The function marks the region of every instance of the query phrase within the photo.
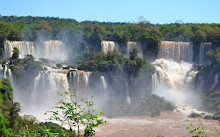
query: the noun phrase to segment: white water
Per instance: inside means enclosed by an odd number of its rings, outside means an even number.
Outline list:
[[[119,51],[119,46],[116,42],[110,41],[102,41],[101,44],[101,51],[105,53],[105,54],[110,51],[115,51],[113,50]]]
[[[12,57],[13,52],[13,48],[15,48],[15,47],[19,49],[19,56],[20,58],[24,58],[27,54],[32,55],[34,55],[34,44],[33,42],[25,41],[7,41],[9,40],[5,41],[4,46],[4,53],[6,58],[8,58]]]
[[[210,90],[212,90],[217,86],[219,77],[218,73],[216,73],[214,79],[213,84]]]
[[[189,62],[193,62],[193,47],[192,43],[188,42],[180,42],[166,41],[162,41],[159,47],[158,54],[158,58],[171,59],[177,62],[184,61]]]
[[[209,60],[206,54],[207,54],[207,53],[210,49],[211,51],[212,45],[211,43],[202,43],[200,44],[199,57],[199,65],[203,65],[208,63],[209,61]]]
[[[104,76],[99,77],[101,78],[102,86],[103,86],[102,95],[105,97],[107,97],[108,93],[107,89],[108,87],[107,88],[107,83]]]
[[[18,98],[15,100],[21,103],[22,113],[23,114],[27,114],[35,116],[38,120],[44,120],[49,117],[48,115],[44,115],[44,113],[50,110],[52,110],[52,107],[57,105],[60,98],[61,97],[57,95],[58,92],[63,93],[66,91],[68,92],[69,85],[68,82],[66,75],[66,72],[60,71],[62,70],[57,70],[49,68],[48,69],[50,70],[40,72],[39,74],[35,79],[33,89],[31,92],[30,97],[30,102],[28,102],[24,99],[22,97]],[[66,98],[66,101],[70,100],[68,99],[70,98]],[[15,88],[15,92],[20,92],[18,91],[17,91]]]
[[[141,43],[137,42],[130,42],[132,41],[127,42],[126,47],[126,49],[123,49],[123,45],[119,45],[118,43],[111,41],[102,41],[101,44],[101,51],[104,53],[106,53],[110,51],[114,51],[114,50],[127,57],[129,57],[130,52],[135,48],[137,49],[138,53],[138,57],[143,57],[143,54],[142,47]],[[126,53],[122,53],[122,51],[124,52]]]
[[[182,62],[178,63],[174,61],[170,60],[168,60],[161,58],[163,59],[156,59],[153,63],[156,69],[156,73],[152,76],[152,85],[153,93],[165,98],[166,99],[176,104],[178,110],[182,112],[187,114],[190,112],[196,112],[193,106],[199,104],[199,97],[195,93],[193,90],[192,85],[191,85],[197,72],[191,70],[193,66],[192,64],[186,62]]]
[[[19,58],[24,58],[27,54],[32,55],[36,58],[45,58],[51,60],[55,60],[62,61],[67,60],[68,54],[65,44],[60,41],[56,40],[53,40],[45,41],[42,43],[37,43],[26,41],[10,41],[6,40],[4,44],[4,52],[6,58],[8,58],[12,57],[13,52],[13,48],[15,47],[19,49]]]
[[[126,100],[129,105],[131,102],[129,90],[128,82],[126,80],[126,90],[125,88],[126,92]]]
[[[8,64],[4,64],[2,68],[2,66],[1,64],[0,71],[1,71],[0,76],[1,74],[0,78],[4,78],[9,79],[12,84],[13,82],[13,78],[12,74],[11,69],[10,69]]]
[[[36,45],[38,46],[37,48],[36,57],[39,58],[45,58],[51,60],[63,60],[67,59],[67,53],[65,43],[64,45],[61,41],[55,40],[51,40],[49,41],[45,41],[44,40],[43,45]]]
[[[127,55],[129,58],[129,54],[135,47],[137,49],[138,53],[138,57],[142,57],[143,59],[143,55],[142,46],[139,42],[127,42]]]
[[[85,96],[89,95],[90,90],[89,87],[89,79],[91,72],[87,72],[78,70],[77,71],[73,71],[69,72],[70,74],[69,82],[70,84],[70,89],[75,90],[78,96],[78,98],[81,97],[87,97]]]

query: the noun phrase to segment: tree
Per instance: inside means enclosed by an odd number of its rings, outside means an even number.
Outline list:
[[[128,54],[130,54],[129,57],[130,55],[130,60],[134,60],[138,55],[138,51],[137,48],[133,48],[133,50]]]
[[[9,124],[9,121],[5,118],[1,112],[1,108],[0,110],[0,136],[3,137],[12,137],[13,135],[12,129],[8,128]]]
[[[13,129],[9,128],[10,124],[9,119],[11,118],[10,115],[8,117],[8,113],[9,115],[10,113],[13,101],[12,103],[11,99],[12,101],[12,89],[10,83],[7,79],[4,79],[0,81],[0,136],[3,137],[8,137],[13,136],[12,130]],[[7,114],[7,118],[6,116]]]
[[[214,50],[212,50],[207,53],[210,58],[214,64],[215,63],[220,64],[220,47]]]
[[[13,60],[17,60],[19,57],[19,49],[15,47],[14,46],[12,57]]]
[[[201,30],[197,30],[196,32],[195,30],[194,36],[193,34],[192,41],[195,43],[199,43],[207,41],[206,40],[206,33],[205,32]]]
[[[160,42],[163,38],[162,34],[159,30],[159,29],[151,27],[151,28],[148,29],[142,34],[141,43],[145,46],[143,47],[144,51],[152,51],[150,52],[154,53],[154,55],[157,55],[158,49],[159,44]]]
[[[100,51],[100,49],[101,45],[100,47],[101,42],[104,38],[105,32],[103,28],[104,27],[98,26],[97,25],[94,29],[94,30],[90,37],[88,42],[93,46],[92,49],[94,49],[96,51]]]
[[[49,119],[58,121],[62,123],[67,122],[70,128],[71,131],[72,129],[72,128],[76,126],[78,129],[78,135],[81,136],[79,129],[80,129],[80,125],[83,125],[84,127],[84,136],[89,137],[94,136],[95,134],[95,132],[94,127],[98,127],[99,125],[104,123],[103,119],[99,119],[99,115],[100,115],[104,114],[101,112],[97,112],[98,110],[93,108],[94,104],[94,103],[92,100],[94,96],[91,96],[90,99],[86,98],[82,98],[78,99],[75,90],[69,92],[65,91],[64,93],[58,93],[59,96],[60,94],[61,99],[59,102],[60,105],[55,107],[56,110],[48,111],[48,113],[52,113],[54,115]]]

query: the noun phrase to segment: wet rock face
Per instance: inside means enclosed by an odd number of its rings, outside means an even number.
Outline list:
[[[213,120],[219,120],[220,122],[220,113],[218,113],[213,116]]]

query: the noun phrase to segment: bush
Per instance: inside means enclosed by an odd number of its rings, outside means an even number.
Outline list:
[[[14,46],[12,57],[13,60],[17,60],[19,57],[19,49],[15,47]]]

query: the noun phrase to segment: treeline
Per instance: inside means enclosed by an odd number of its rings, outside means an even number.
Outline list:
[[[93,50],[100,50],[100,45],[102,40],[111,40],[120,43],[125,43],[128,41],[138,41],[142,43],[147,49],[153,51],[157,50],[157,45],[159,41],[163,40],[186,41],[191,41],[196,44],[203,42],[210,42],[219,48],[220,44],[220,24],[166,24],[162,25],[158,24],[150,24],[149,22],[129,23],[118,23],[106,22],[88,21],[78,22],[73,19],[64,19],[56,17],[38,17],[26,16],[22,17],[12,16],[0,16],[0,38],[1,42],[6,39],[11,40],[27,40],[34,41],[38,38],[39,34],[45,39],[51,39],[71,41],[78,42],[81,48],[84,48],[88,46]]]

